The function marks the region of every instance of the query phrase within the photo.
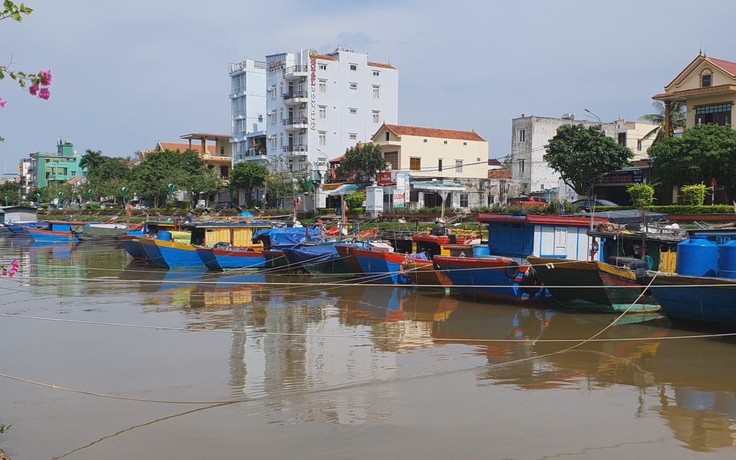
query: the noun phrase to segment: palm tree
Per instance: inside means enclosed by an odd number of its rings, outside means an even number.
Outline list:
[[[100,165],[104,160],[104,158],[101,151],[93,151],[88,149],[81,159],[79,165],[80,167],[89,173],[92,170]]]
[[[657,126],[641,138],[645,140],[655,136],[652,146],[665,138],[665,106],[663,102],[659,101],[654,101],[653,105],[655,113],[644,115],[638,119],[657,125]],[[670,131],[669,136],[673,135],[675,131],[686,128],[686,105],[682,102],[672,102],[670,108]]]

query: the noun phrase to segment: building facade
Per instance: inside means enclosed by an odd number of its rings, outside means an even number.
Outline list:
[[[84,173],[79,164],[82,157],[77,155],[72,142],[68,140],[59,140],[57,143],[57,153],[43,153],[39,152],[30,154],[30,166],[29,173],[31,186],[40,189],[48,187],[52,189],[71,179],[78,177],[82,177]]]
[[[323,176],[328,167],[328,159],[341,155],[359,142],[366,142],[382,123],[395,123],[398,119],[398,71],[392,65],[368,61],[368,55],[344,49],[338,49],[331,53],[322,55],[306,49],[296,53],[283,53],[267,56],[266,61],[266,152],[271,169],[300,171],[311,170]]]
[[[629,148],[634,154],[632,161],[643,161],[647,159],[647,150],[651,145],[655,137],[652,131],[657,129],[656,125],[645,123],[620,120],[604,123],[585,120],[576,120],[572,113],[559,118],[527,116],[512,119],[511,164],[513,181],[520,183],[518,191],[521,195],[538,194],[548,198],[572,201],[579,197],[572,189],[564,183],[559,174],[548,165],[544,158],[549,141],[556,135],[559,127],[568,124],[581,124],[585,126],[601,126],[606,136],[613,138],[618,144]]]
[[[231,104],[232,136],[230,141],[232,145],[232,159],[233,165],[246,160],[258,160],[265,161],[266,156],[265,136],[267,107],[266,102],[266,61],[245,60],[239,63],[230,64],[231,91],[230,96]]]
[[[701,53],[664,88],[665,92],[654,96],[653,99],[665,103],[665,123],[669,122],[673,103],[677,102],[682,103],[686,106],[686,129],[704,123],[716,123],[722,125],[733,126],[732,122],[736,104],[736,62],[713,58]],[[670,126],[666,125],[665,130],[671,134]]]

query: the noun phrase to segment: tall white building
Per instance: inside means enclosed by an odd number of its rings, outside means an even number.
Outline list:
[[[229,69],[231,80],[231,93],[232,135],[231,139],[233,158],[233,165],[249,159],[260,159],[265,161],[265,137],[267,106],[266,101],[266,63],[262,61],[246,60],[239,63],[230,64]]]
[[[283,53],[266,56],[266,148],[271,169],[279,169],[319,171],[323,176],[328,167],[328,160],[341,155],[359,142],[369,142],[372,136],[383,123],[396,124],[398,120],[398,70],[389,64],[370,62],[367,55],[344,49],[338,49],[322,56],[311,50],[303,50],[296,53]]]

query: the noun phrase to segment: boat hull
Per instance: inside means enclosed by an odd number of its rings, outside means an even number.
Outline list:
[[[28,227],[27,230],[28,233],[34,241],[54,243],[77,243],[78,241],[77,237],[70,231],[58,231],[33,228]]]
[[[440,270],[435,269],[433,262],[429,260],[405,259],[401,265],[401,275],[414,284],[425,287],[445,288],[451,285],[452,283],[446,273]]]
[[[139,240],[146,255],[146,260],[155,266],[172,269],[173,268],[205,268],[205,265],[198,253],[195,246],[178,243],[174,241],[166,241],[149,238],[140,238]]]
[[[298,246],[291,248],[284,248],[283,253],[290,267],[300,269],[311,274],[325,274],[348,273],[348,267],[340,257],[340,255],[333,244],[328,245],[302,246]]]
[[[693,323],[700,326],[706,326],[718,329],[728,328],[732,329],[736,324],[736,280],[723,278],[716,278],[676,275],[659,274],[646,276],[647,282],[651,282],[649,289],[661,307],[660,313],[677,323]]]
[[[197,248],[196,251],[202,262],[208,269],[213,270],[242,269],[252,269],[265,268],[266,264],[266,259],[262,251],[231,249],[203,248]]]
[[[447,275],[452,284],[451,293],[459,296],[510,302],[527,301],[546,297],[546,293],[539,284],[538,280],[531,276],[527,266],[521,266],[511,259],[500,257],[459,257],[435,256],[433,260],[437,268]]]
[[[635,271],[598,261],[584,261],[528,256],[527,260],[540,280],[551,293],[553,299],[563,307],[588,311],[609,313],[622,312],[656,312],[661,308],[648,296],[643,296],[643,287],[638,280]]]
[[[354,251],[356,257],[367,282],[381,284],[411,284],[410,280],[400,275],[402,262],[409,256],[403,254],[355,248]]]

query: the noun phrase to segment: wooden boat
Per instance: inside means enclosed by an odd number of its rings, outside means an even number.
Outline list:
[[[529,269],[529,265],[521,265],[511,258],[494,256],[474,257],[461,257],[435,256],[433,260],[435,267],[447,276],[452,283],[451,294],[478,299],[507,301],[511,302],[542,298],[547,296],[539,281]]]
[[[623,266],[617,266],[599,261],[584,261],[528,256],[527,260],[538,278],[551,293],[554,300],[564,307],[596,312],[653,312],[659,310],[659,306],[648,296],[642,296],[643,288],[636,273],[643,276],[646,265],[644,261],[632,258],[626,260],[619,258]]]
[[[359,264],[367,282],[382,284],[411,284],[410,280],[400,275],[401,269],[401,265],[407,257],[413,257],[406,254],[402,254],[394,252],[393,247],[387,243],[371,242],[366,249],[354,248],[352,250]]]
[[[282,249],[283,254],[289,266],[292,270],[313,274],[325,274],[348,273],[348,268],[335,246],[335,242],[330,242],[319,244],[304,244]]]
[[[265,268],[266,264],[266,259],[263,250],[257,247],[233,247],[218,243],[211,247],[197,247],[196,250],[200,258],[207,268],[211,270],[242,269],[250,269]]]
[[[412,283],[424,287],[429,287],[444,288],[451,285],[452,283],[446,273],[440,270],[436,270],[432,261],[406,257],[401,264],[400,276],[407,278]]]
[[[676,323],[694,323],[698,325],[721,329],[729,328],[731,331],[736,324],[736,279],[713,277],[693,276],[663,273],[659,272],[648,272],[644,279],[647,284],[651,283],[649,289],[661,307],[661,313]]]
[[[76,244],[79,241],[72,231],[72,227],[85,224],[83,222],[51,221],[46,221],[48,225],[47,229],[27,227],[27,231],[28,233],[34,241],[53,243],[72,243]]]
[[[140,243],[138,238],[143,237],[155,237],[159,231],[176,231],[178,227],[177,223],[172,220],[154,220],[144,222],[138,230],[128,230],[124,233],[113,236],[119,244],[130,256],[136,260],[145,260],[146,256]]]

